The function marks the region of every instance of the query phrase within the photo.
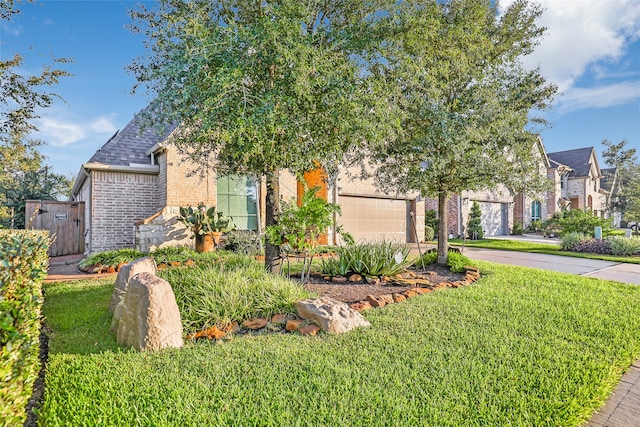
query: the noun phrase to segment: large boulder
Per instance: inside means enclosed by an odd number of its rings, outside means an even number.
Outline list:
[[[116,339],[119,344],[134,348],[140,351],[151,350],[158,350],[168,347],[180,348],[183,344],[181,319],[173,291],[169,283],[148,272],[144,272],[135,275],[130,279],[122,306],[117,309],[122,313],[117,325],[117,334]]]
[[[116,278],[114,290],[111,297],[109,305],[109,311],[113,314],[118,303],[124,298],[130,279],[138,273],[146,272],[156,275],[157,267],[153,258],[149,257],[145,257],[133,261],[120,267]]]
[[[357,311],[351,308],[345,303],[326,297],[309,299],[298,301],[295,305],[298,312],[299,316],[312,322],[318,325],[325,331],[331,333],[341,333],[349,331],[357,327],[370,326],[370,323]]]

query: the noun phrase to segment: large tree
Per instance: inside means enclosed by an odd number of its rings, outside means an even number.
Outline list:
[[[40,175],[39,171],[47,170],[46,159],[37,149],[43,143],[28,136],[37,129],[34,122],[46,108],[50,107],[57,96],[48,89],[57,83],[62,76],[69,76],[68,72],[46,65],[38,74],[26,74],[22,68],[23,57],[16,53],[11,59],[0,60],[0,225],[24,226],[24,200],[37,196],[46,199],[53,199],[68,186],[68,181],[64,176],[47,173]],[[20,1],[11,0],[0,3],[0,20],[10,21],[13,16],[21,12],[17,7]],[[52,60],[54,64],[69,62],[66,58]],[[38,176],[43,178],[33,181]]]
[[[531,52],[544,32],[535,22],[542,12],[539,7],[524,0],[517,0],[503,11],[493,0],[425,0],[412,2],[400,2],[381,25],[387,40],[382,60],[372,72],[384,78],[392,89],[388,107],[400,118],[401,131],[397,136],[373,148],[379,166],[377,173],[378,182],[386,189],[401,192],[416,191],[439,200],[438,263],[444,264],[447,260],[447,202],[451,194],[469,190],[491,189],[502,183],[513,191],[538,192],[546,187],[546,174],[539,171],[535,148],[537,136],[527,129],[531,123],[544,123],[531,115],[532,111],[546,108],[557,88],[546,82],[537,69],[525,71],[519,62],[522,56]]]
[[[631,199],[636,200],[640,199],[640,165],[637,157],[635,148],[627,148],[628,140],[624,139],[617,144],[605,139],[601,142],[605,149],[602,154],[604,160],[607,165],[617,169],[618,177],[618,186],[617,191],[609,196],[607,203],[607,209],[611,212],[618,212],[625,213],[628,209]],[[634,206],[634,210],[639,209]],[[613,179],[613,177],[608,178]]]
[[[189,157],[202,168],[215,167],[219,173],[238,173],[267,177],[266,225],[276,224],[279,210],[279,174],[284,168],[297,173],[320,166],[331,174],[344,160],[363,152],[359,148],[367,140],[379,138],[387,110],[375,104],[384,101],[375,96],[375,88],[368,84],[359,64],[368,60],[372,39],[365,29],[376,16],[372,12],[373,4],[352,0],[297,1],[293,0],[260,1],[160,0],[154,9],[141,8],[131,13],[135,21],[133,29],[146,35],[149,53],[129,66],[141,84],[147,87],[153,100],[148,123],[180,123],[172,141],[181,153]],[[266,242],[266,266],[272,269],[279,254],[276,246]]]

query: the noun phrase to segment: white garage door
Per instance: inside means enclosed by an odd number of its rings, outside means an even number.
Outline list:
[[[338,219],[338,223],[342,225],[345,231],[349,232],[356,241],[363,239],[368,241],[386,239],[401,242],[407,242],[407,202],[403,200],[344,196],[338,196],[342,214]]]
[[[481,217],[482,228],[485,236],[493,236],[505,234],[504,230],[505,230],[506,215],[504,211],[506,208],[505,204],[492,202],[479,202],[482,216]]]

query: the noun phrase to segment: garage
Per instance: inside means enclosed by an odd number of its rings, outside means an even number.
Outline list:
[[[482,214],[481,219],[482,228],[485,236],[492,236],[508,234],[508,203],[486,202],[478,202]]]
[[[356,241],[361,240],[394,240],[400,242],[407,242],[407,207],[408,203],[406,200],[366,197],[345,196],[339,195],[339,202],[342,213],[337,222],[343,226],[344,230],[350,233]]]

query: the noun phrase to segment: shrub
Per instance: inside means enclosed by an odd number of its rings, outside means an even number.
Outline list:
[[[432,228],[434,232],[434,236],[437,236],[438,232],[438,222],[437,213],[434,209],[430,209],[425,211],[425,226],[428,226]]]
[[[581,242],[574,247],[573,251],[582,253],[605,254],[611,254],[611,246],[608,240],[599,240],[591,238]]]
[[[524,229],[522,223],[518,221],[514,221],[514,223],[511,234],[514,235],[520,235],[524,234]]]
[[[472,240],[483,239],[483,232],[481,222],[481,212],[480,207],[477,201],[474,201],[472,205],[468,225],[468,238]]]
[[[542,228],[542,222],[539,220],[536,219],[531,221],[527,228],[527,231],[532,232],[537,232],[541,230]]]
[[[463,272],[464,268],[462,267],[473,265],[469,258],[457,252],[450,251],[448,254],[447,264],[452,272]]]
[[[600,218],[589,211],[583,211],[579,209],[573,209],[561,217],[558,222],[562,234],[574,232],[582,233],[589,236],[593,236],[595,226],[602,226],[602,235],[605,237],[611,233],[611,219]]]
[[[260,237],[256,232],[247,230],[235,230],[228,233],[225,240],[225,249],[238,253],[248,255],[259,255],[261,252]]]
[[[338,248],[336,262],[323,262],[323,274],[329,274],[333,270],[339,269],[342,273],[348,265],[348,271],[366,276],[391,276],[399,273],[407,269],[411,263],[407,260],[410,250],[406,245],[383,240],[371,242],[362,242]],[[339,275],[346,275],[346,273]]]
[[[465,266],[474,266],[473,262],[467,257],[458,252],[454,251],[449,251],[448,254],[447,265],[452,272],[463,272]],[[425,266],[437,263],[437,251],[434,250],[423,254],[421,258],[417,259],[413,264],[418,268],[422,268],[423,264]]]
[[[269,274],[260,263],[250,257],[233,254],[226,258],[224,263],[197,266],[192,268],[177,268],[158,271],[158,275],[170,283],[174,291],[186,333],[192,333],[216,325],[220,327],[235,321],[241,322],[250,318],[261,316],[268,317],[276,313],[295,313],[295,302],[309,297],[309,293],[297,283],[280,276]]]
[[[425,237],[425,241],[430,242],[428,241],[433,241],[433,240],[435,236],[435,232],[434,228],[428,225],[425,225],[424,233]]]
[[[608,239],[611,249],[612,255],[628,256],[640,252],[640,239],[634,237],[630,238],[626,238],[621,236],[617,236],[613,237],[609,237]]]
[[[585,241],[591,239],[584,234],[579,232],[572,232],[562,236],[561,241],[561,250],[568,251],[572,251],[581,243]]]
[[[29,231],[1,230],[0,235],[0,419],[3,425],[22,425],[26,418],[26,406],[32,393],[32,387],[40,369],[39,354],[39,345],[42,299],[42,281],[46,275],[48,261],[47,252],[50,241],[47,232]]]

